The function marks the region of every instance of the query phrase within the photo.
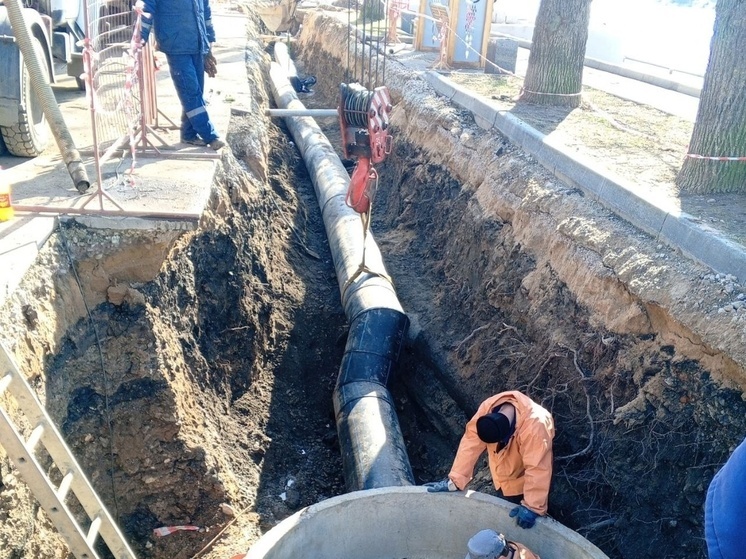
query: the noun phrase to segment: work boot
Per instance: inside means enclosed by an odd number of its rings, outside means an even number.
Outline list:
[[[201,139],[202,138],[196,137],[194,138],[186,139],[182,138],[181,141],[183,143],[195,146],[204,147],[208,145]]]
[[[218,138],[214,139],[211,143],[210,141],[209,147],[215,151],[219,151],[221,149],[226,145],[224,141]]]

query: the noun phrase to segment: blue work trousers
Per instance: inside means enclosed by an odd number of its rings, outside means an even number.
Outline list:
[[[204,54],[166,54],[172,79],[182,106],[181,125],[181,140],[194,140],[198,135],[208,144],[219,137],[208,115],[203,95],[204,91]]]

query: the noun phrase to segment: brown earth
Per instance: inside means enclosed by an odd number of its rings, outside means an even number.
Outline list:
[[[552,136],[553,140],[589,157],[592,161],[645,188],[663,190],[666,196],[675,197],[679,194],[673,181],[680,168],[693,128],[692,123],[649,106],[631,102],[595,89],[584,87],[581,108],[572,110],[517,102],[523,82],[519,77],[501,76],[460,72],[453,72],[447,75],[454,82],[465,87],[479,95],[501,110],[508,111],[544,134]]]
[[[551,135],[552,141],[565,146],[619,177],[650,200],[667,202],[680,210],[698,218],[714,229],[720,231],[733,241],[746,245],[746,195],[694,195],[681,192],[674,181],[682,166],[694,126],[693,122],[644,104],[637,103],[584,85],[582,106],[575,110],[547,107],[517,102],[522,85],[521,77],[480,74],[470,71],[455,71],[448,74],[450,80],[469,89],[500,110],[508,111],[544,134]]]
[[[446,474],[465,421],[484,397],[504,389],[521,389],[551,410],[558,426],[550,514],[587,537],[612,557],[703,557],[702,504],[709,479],[746,432],[744,310],[732,305],[744,291],[734,278],[718,277],[644,235],[553,178],[533,160],[498,135],[478,129],[471,116],[439,99],[411,72],[391,64],[387,75],[396,106],[393,115],[394,152],[382,167],[372,229],[413,326],[392,388],[417,483],[439,479]],[[38,263],[0,311],[4,327],[0,337],[10,347],[135,548],[139,558],[229,558],[247,549],[262,533],[298,509],[345,491],[331,399],[347,328],[321,217],[304,164],[280,123],[270,122],[263,110],[272,103],[264,86],[268,59],[263,46],[252,40],[247,44],[247,77],[255,86],[248,116],[234,117],[209,207],[197,232],[149,234],[61,226],[43,250]],[[0,451],[0,558],[65,557],[64,547],[5,456]],[[316,94],[303,100],[309,105],[335,106],[345,43],[331,19],[309,18],[294,49],[300,65],[319,77]],[[192,523],[202,530],[154,538],[154,527]],[[494,494],[487,469],[480,463],[470,488]],[[604,135],[620,128],[595,118]],[[259,34],[256,19],[248,18],[248,37]],[[592,113],[613,111],[596,98]],[[325,127],[332,139],[337,132],[334,122]]]
[[[328,247],[311,185],[299,156],[283,133],[263,116],[268,94],[259,86],[248,103],[253,114],[233,119],[228,137],[231,146],[220,163],[212,198],[198,230],[190,234],[95,230],[64,223],[44,247],[38,261],[2,309],[3,340],[36,387],[62,433],[140,557],[231,557],[244,551],[261,533],[298,509],[344,491],[340,453],[337,445],[331,393],[342,351],[346,327]],[[0,449],[0,517],[0,558],[65,557],[64,545]],[[249,81],[263,84],[267,58],[258,42],[247,47]],[[152,534],[155,527],[194,524],[200,531],[182,531],[160,539]],[[258,34],[254,21],[248,21],[250,37]],[[225,529],[223,541],[212,540]]]

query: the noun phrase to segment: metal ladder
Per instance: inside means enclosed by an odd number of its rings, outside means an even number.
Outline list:
[[[100,559],[94,548],[99,534],[116,559],[135,559],[136,557],[80,467],[49,416],[4,345],[0,344],[0,394],[9,393],[14,397],[26,418],[33,427],[30,436],[25,441],[6,411],[4,403],[0,399],[0,441],[20,474],[67,544],[71,553],[78,559]],[[38,462],[35,453],[41,443],[64,478],[56,489]],[[71,492],[82,506],[89,518],[91,524],[84,530],[76,520],[65,502],[66,498]]]

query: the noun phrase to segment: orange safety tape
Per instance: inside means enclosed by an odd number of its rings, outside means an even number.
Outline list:
[[[158,537],[163,537],[174,533],[180,531],[199,531],[201,527],[190,525],[181,525],[177,526],[171,526],[155,528],[153,531],[154,535]]]

